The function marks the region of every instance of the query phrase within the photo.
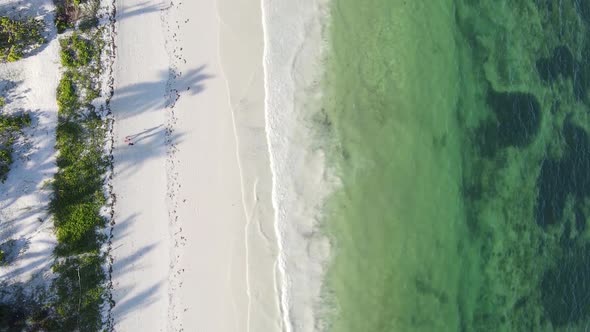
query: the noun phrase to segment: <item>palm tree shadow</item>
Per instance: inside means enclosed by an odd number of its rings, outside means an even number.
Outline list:
[[[130,280],[127,275],[135,273],[149,267],[150,259],[144,256],[149,255],[158,254],[153,252],[158,248],[158,243],[152,243],[144,246],[126,255],[121,256],[117,254],[121,247],[129,244],[125,240],[128,234],[133,231],[135,223],[141,222],[139,213],[133,213],[125,219],[118,221],[114,227],[114,234],[119,245],[111,249],[112,265],[112,270],[111,280],[115,283],[112,292],[114,303],[111,314],[111,318],[116,322],[120,321],[127,315],[136,310],[142,310],[158,300],[158,296],[161,296],[158,291],[162,286],[162,280],[142,289],[140,285],[127,283],[121,286],[116,285],[120,282],[125,282],[125,279]]]
[[[184,73],[164,72],[159,73],[160,79],[121,87],[116,90],[111,102],[111,108],[115,115],[115,124],[120,120],[136,118],[150,112],[157,112],[168,111],[171,106],[168,99],[174,96],[179,97],[185,94],[193,95],[203,92],[206,88],[204,82],[214,77],[206,72],[206,64],[197,68]],[[183,134],[171,132],[161,124],[151,128],[145,128],[141,131],[130,135],[115,149],[114,154],[115,169],[117,174],[125,175],[144,161],[166,155],[169,144],[177,144],[182,140]]]
[[[165,10],[167,7],[161,4],[157,5],[149,5],[147,1],[145,1],[139,4],[127,7],[123,7],[118,11],[116,16],[117,20],[121,20],[133,17],[147,14],[158,11]]]
[[[111,108],[119,117],[123,119],[136,116],[146,112],[157,111],[165,108],[170,105],[170,98],[176,93],[178,97],[187,94],[194,95],[203,92],[205,89],[204,81],[215,77],[205,72],[206,66],[204,65],[184,73],[174,73],[173,71],[163,72],[159,74],[159,79],[149,82],[145,82],[124,86],[117,88],[111,102]]]

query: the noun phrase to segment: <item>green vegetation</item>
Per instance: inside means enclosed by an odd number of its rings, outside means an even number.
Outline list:
[[[0,181],[3,182],[6,180],[11,165],[13,161],[12,157],[14,140],[15,141],[22,128],[30,125],[31,120],[29,114],[24,114],[12,116],[8,116],[0,114]]]
[[[83,66],[88,66],[96,53],[95,48],[91,40],[85,38],[75,31],[70,37],[60,40],[61,50],[61,61],[64,66],[68,68],[73,68]]]
[[[105,225],[105,219],[100,215],[100,211],[105,202],[103,190],[103,176],[108,165],[103,153],[105,134],[102,120],[94,111],[91,101],[99,96],[97,80],[101,70],[100,51],[103,46],[100,28],[93,28],[93,24],[88,24],[60,40],[61,50],[60,56],[62,64],[66,70],[61,79],[56,92],[59,118],[56,133],[57,165],[59,169],[53,181],[54,196],[51,206],[54,219],[58,244],[55,250],[56,260],[53,269],[58,276],[51,287],[54,295],[51,330],[75,331],[99,331],[102,326],[101,309],[104,303],[105,285],[105,275],[103,269],[105,258],[100,249],[105,239],[100,231]],[[92,15],[81,13],[79,8],[80,2],[68,0],[58,4],[58,14],[55,19],[59,29],[75,26],[75,20],[85,17],[86,21],[96,23]]]
[[[102,268],[104,257],[99,251],[104,239],[99,230],[105,226],[105,220],[100,214],[100,209],[105,203],[105,198],[102,190],[104,173],[108,164],[103,157],[104,133],[102,122],[89,103],[98,96],[99,92],[95,84],[99,71],[98,56],[101,45],[99,41],[100,33],[95,31],[83,34],[76,32],[60,41],[62,65],[67,69],[58,85],[57,96],[59,120],[56,132],[56,147],[59,152],[57,159],[58,170],[53,181],[54,197],[51,206],[54,218],[58,243],[55,252],[57,259],[53,269],[59,276],[52,285],[56,295],[55,308],[55,329],[93,331],[100,330],[102,322],[100,311],[103,301],[105,275]]]
[[[81,0],[58,0],[56,18],[58,30],[74,27],[79,19],[81,28],[61,40],[61,61],[65,71],[58,85],[56,93],[58,108],[58,122],[56,130],[57,172],[52,183],[54,193],[50,207],[54,221],[58,243],[54,252],[56,258],[52,268],[56,275],[48,294],[45,290],[34,291],[35,297],[24,296],[22,290],[30,286],[20,284],[14,285],[14,290],[1,289],[11,294],[12,299],[7,303],[0,303],[0,331],[38,331],[98,331],[102,329],[101,309],[105,300],[105,274],[102,268],[106,258],[100,249],[105,239],[100,230],[105,226],[105,220],[99,212],[106,202],[103,192],[103,176],[108,164],[103,155],[105,132],[102,120],[95,112],[91,102],[99,96],[98,77],[101,71],[100,54],[103,45],[101,28],[97,26],[96,12],[100,3],[95,0],[84,0],[86,6],[80,6]],[[0,17],[0,61],[16,61],[43,42],[41,35],[42,23],[34,20],[18,21]],[[31,122],[28,114],[7,116],[0,112],[0,180],[4,180],[12,162],[12,146],[22,128]],[[4,263],[4,252],[0,250],[0,262]],[[0,109],[6,101],[0,97]]]
[[[27,53],[33,50],[44,42],[44,39],[41,33],[43,28],[43,24],[42,21],[33,19],[23,20],[24,21],[10,19],[9,17],[2,16],[0,19],[0,60],[10,62],[16,61],[22,58]]]
[[[105,169],[106,165],[102,157],[100,120],[90,114],[91,119],[76,122],[64,119],[57,127],[57,147],[60,152],[57,161],[59,169],[53,184],[55,195],[52,205],[57,233],[58,243],[57,253],[66,256],[83,253],[97,249],[95,246],[99,239],[96,233],[96,228],[105,225],[99,214],[100,207],[104,204],[104,198],[102,192],[102,175]]]
[[[78,101],[79,98],[76,92],[72,72],[66,72],[60,81],[56,93],[57,97],[57,101],[59,109],[60,115],[65,116],[72,116],[79,106]]]

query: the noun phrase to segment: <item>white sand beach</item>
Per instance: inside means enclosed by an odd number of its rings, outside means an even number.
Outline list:
[[[111,106],[115,119],[114,173],[113,189],[116,196],[112,251],[113,261],[113,317],[116,331],[281,331],[277,273],[277,252],[271,200],[271,179],[264,118],[264,90],[262,61],[263,43],[260,2],[256,0],[209,0],[172,3],[154,0],[117,0],[116,30],[115,91]]]

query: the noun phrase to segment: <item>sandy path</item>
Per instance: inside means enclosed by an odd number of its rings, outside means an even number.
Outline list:
[[[115,119],[115,170],[114,191],[117,197],[115,208],[113,287],[115,305],[113,315],[116,331],[276,331],[280,326],[275,276],[276,253],[270,197],[270,174],[264,129],[262,57],[262,30],[260,24],[260,3],[256,0],[239,0],[234,7],[211,0],[176,2],[167,8],[169,2],[134,0],[118,0],[117,59],[115,63],[115,93],[112,103]],[[135,144],[131,147],[123,141],[129,134]],[[239,8],[241,15],[233,15]]]

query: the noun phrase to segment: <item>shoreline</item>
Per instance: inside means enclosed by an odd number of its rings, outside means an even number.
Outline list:
[[[317,118],[322,115],[321,104],[323,98],[322,83],[325,71],[322,66],[327,44],[325,19],[329,16],[328,1],[321,0],[317,1],[312,0],[296,4],[289,1],[276,1],[262,0],[265,41],[264,65],[265,71],[265,117],[273,182],[273,205],[275,209],[275,227],[279,242],[279,257],[278,268],[282,281],[280,296],[283,325],[285,331],[322,329],[326,327],[323,318],[325,310],[322,295],[326,267],[331,257],[331,240],[322,232],[320,222],[323,218],[323,205],[328,196],[339,184],[327,162],[323,147],[324,142]]]
[[[266,136],[264,73],[263,69],[264,37],[262,23],[262,9],[260,0],[241,0],[237,1],[217,0],[217,8],[221,26],[219,34],[219,55],[227,86],[237,147],[238,164],[241,176],[242,198],[246,218],[245,233],[248,304],[248,318],[247,327],[249,331],[281,331],[281,317],[279,305],[279,282],[276,267],[278,252],[272,201],[272,179],[270,167],[270,158]],[[235,54],[241,54],[240,60],[236,61]]]

